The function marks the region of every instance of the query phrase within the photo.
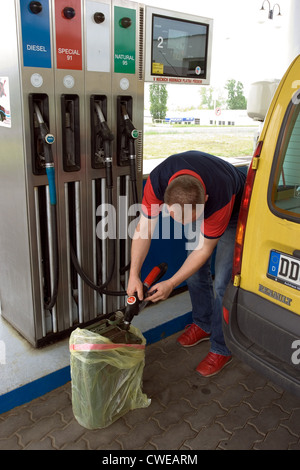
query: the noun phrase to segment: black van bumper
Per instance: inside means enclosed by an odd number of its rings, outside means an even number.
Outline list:
[[[286,390],[300,397],[300,316],[251,292],[246,291],[229,283],[224,298],[223,305],[229,312],[228,324],[223,317],[223,327],[224,335],[227,346],[234,355],[263,375]]]

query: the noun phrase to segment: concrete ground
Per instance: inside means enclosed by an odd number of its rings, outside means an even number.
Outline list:
[[[148,452],[170,450],[193,453],[198,450],[239,450],[300,450],[300,399],[288,393],[259,375],[250,368],[235,358],[222,372],[212,378],[204,378],[195,372],[195,368],[208,351],[209,342],[201,343],[192,348],[184,349],[176,343],[178,333],[146,347],[145,364],[143,378],[143,390],[152,401],[149,407],[130,411],[107,428],[94,430],[88,430],[77,423],[72,411],[71,386],[70,382],[27,404],[20,406],[0,415],[0,450],[11,449],[42,450],[85,450],[94,449],[111,451],[124,450],[143,450]]]

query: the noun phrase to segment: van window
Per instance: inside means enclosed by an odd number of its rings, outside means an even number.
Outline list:
[[[291,102],[287,110],[286,116],[283,121],[282,127],[276,149],[273,170],[271,174],[271,203],[273,212],[292,220],[300,222],[300,104],[295,105]]]

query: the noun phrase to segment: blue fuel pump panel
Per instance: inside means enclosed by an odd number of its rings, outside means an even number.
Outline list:
[[[34,1],[20,0],[21,21],[22,37],[23,61],[23,65],[26,67],[32,67],[51,68],[51,51],[50,30],[49,7],[49,0]]]

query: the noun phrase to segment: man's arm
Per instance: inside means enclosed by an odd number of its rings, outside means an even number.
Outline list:
[[[165,300],[170,294],[174,288],[175,288],[191,276],[198,270],[202,267],[211,255],[218,242],[219,239],[211,239],[204,238],[202,241],[202,247],[193,251],[187,258],[178,271],[169,279],[155,285],[150,289],[149,293],[157,291],[151,295],[151,301],[155,302],[159,300]]]
[[[136,228],[134,236],[132,241],[131,252],[131,261],[129,279],[127,289],[127,295],[133,295],[136,291],[140,300],[144,299],[143,298],[143,289],[142,284],[140,278],[140,272],[144,261],[146,257],[150,247],[152,237],[158,218],[150,219],[147,218],[142,214],[139,222]]]

